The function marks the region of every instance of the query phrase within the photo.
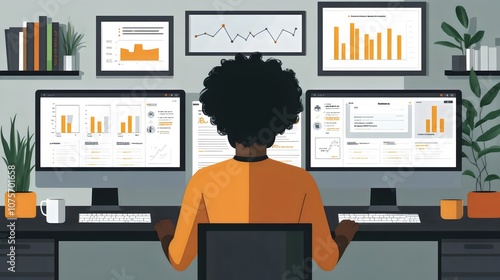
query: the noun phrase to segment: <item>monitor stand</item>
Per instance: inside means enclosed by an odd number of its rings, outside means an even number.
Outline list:
[[[396,193],[396,188],[371,188],[370,203],[368,210],[370,212],[400,212],[400,210],[397,206]]]
[[[116,212],[123,211],[123,208],[119,207],[118,190],[117,188],[92,188],[92,205],[89,209],[89,211],[94,212]]]

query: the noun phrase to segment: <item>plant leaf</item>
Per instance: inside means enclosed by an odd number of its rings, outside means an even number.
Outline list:
[[[434,43],[440,45],[441,45],[452,48],[456,48],[460,50],[461,50],[463,49],[459,46],[450,42],[446,41],[438,41]]]
[[[481,96],[481,88],[479,82],[479,81],[475,72],[474,69],[471,69],[469,77],[469,84],[471,89],[476,96],[476,97],[480,98]]]
[[[480,102],[480,107],[483,107],[489,105],[496,97],[500,89],[500,82],[499,82],[490,89],[483,97]]]
[[[500,116],[500,108],[499,110],[493,111],[487,114],[485,117],[478,121],[475,125],[476,128],[486,122],[486,121],[495,119]]]
[[[482,150],[481,149],[477,142],[475,141],[474,141],[470,144],[472,144],[472,147],[476,153],[478,153]]]
[[[462,124],[462,133],[467,134],[465,135],[470,136],[471,130],[467,123],[464,121]]]
[[[463,99],[462,102],[462,106],[466,108],[467,111],[471,111],[473,113],[474,117],[477,116],[477,112],[473,104],[469,100],[465,99]]]
[[[486,182],[492,181],[495,180],[500,180],[500,177],[499,176],[494,174],[491,174],[487,176],[484,180]]]
[[[469,42],[470,42],[470,46],[471,45],[475,44],[481,41],[483,37],[485,32],[481,30],[482,31],[475,32],[477,33],[473,36],[472,37]]]
[[[468,140],[463,137],[462,138],[462,145],[470,147],[471,145],[472,147],[472,145],[469,140]]]
[[[466,155],[462,150],[462,158],[467,158],[468,159],[467,153]]]
[[[448,35],[452,37],[458,42],[463,42],[463,38],[462,37],[458,31],[446,22],[443,22],[441,26],[442,30]]]
[[[495,153],[500,152],[500,146],[492,146],[490,147],[489,147],[479,152],[478,153],[478,158],[480,158],[485,155],[491,153]]]
[[[472,111],[468,109],[467,108],[466,115],[466,120],[465,120],[470,128],[473,128],[474,126],[475,121],[474,120],[477,113],[475,110],[475,109]]]
[[[493,139],[499,135],[500,133],[500,124],[498,124],[490,129],[480,136],[477,139],[478,142],[482,142],[487,141]]]
[[[464,175],[469,176],[473,178],[476,178],[475,174],[470,170],[466,170],[461,174]]]
[[[469,49],[471,45],[470,41],[471,39],[471,35],[467,33],[465,33],[463,39],[464,37],[464,47],[467,49]]]
[[[465,9],[463,6],[457,6],[456,9],[456,15],[461,24],[466,28],[468,28],[469,23],[469,19]]]

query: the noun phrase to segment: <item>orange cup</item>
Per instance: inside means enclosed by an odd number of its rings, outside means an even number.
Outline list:
[[[463,200],[461,199],[444,199],[440,200],[440,210],[441,218],[447,220],[454,220],[461,219],[463,216]]]

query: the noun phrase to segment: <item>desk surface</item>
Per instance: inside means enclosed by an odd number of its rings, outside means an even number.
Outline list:
[[[153,228],[156,221],[169,218],[176,224],[180,208],[176,206],[149,206],[145,207],[135,206],[123,207],[125,212],[151,212],[152,224],[78,224],[78,214],[82,212],[88,212],[89,206],[68,206],[66,210],[66,222],[62,224],[48,224],[39,211],[35,219],[17,219],[16,224],[16,238],[51,238],[62,241],[157,241],[157,235]],[[354,240],[359,241],[433,241],[446,238],[480,238],[484,239],[500,237],[500,219],[470,219],[465,216],[459,220],[441,220],[438,206],[400,206],[401,213],[419,213],[421,224],[362,224]],[[338,213],[367,213],[367,207],[351,206],[328,206],[324,208],[332,231],[338,222]],[[7,235],[7,228],[3,227],[0,231],[0,238]],[[3,224],[7,222],[2,216]],[[3,206],[0,210],[3,214]],[[465,208],[463,213],[467,213]]]

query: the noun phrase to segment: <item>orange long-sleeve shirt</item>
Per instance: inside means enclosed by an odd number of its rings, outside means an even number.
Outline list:
[[[234,159],[230,159],[202,169],[193,175],[186,188],[174,236],[169,248],[169,259],[173,267],[177,270],[183,270],[187,268],[197,254],[197,235],[198,223],[312,223],[312,253],[314,261],[324,270],[330,270],[334,268],[339,258],[339,250],[332,237],[318,188],[312,176],[306,171],[300,168],[267,158],[263,160],[252,162],[247,162]]]

